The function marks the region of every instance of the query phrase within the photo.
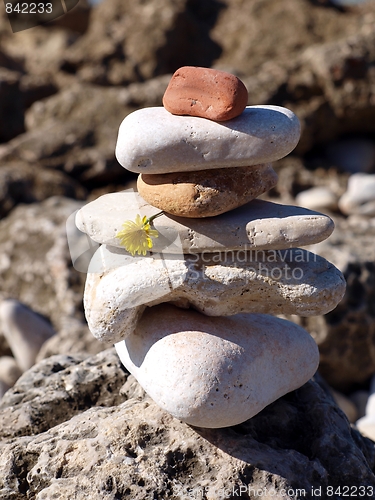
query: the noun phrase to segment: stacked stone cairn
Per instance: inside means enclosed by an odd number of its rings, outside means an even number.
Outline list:
[[[328,261],[300,247],[323,241],[333,232],[333,222],[328,216],[299,207],[283,205],[255,199],[276,184],[277,176],[270,163],[290,153],[299,141],[300,123],[290,110],[275,106],[246,106],[248,95],[243,83],[234,75],[214,69],[183,67],[174,74],[163,98],[164,106],[141,109],[127,116],[120,127],[116,152],[119,162],[128,170],[139,173],[137,193],[131,190],[104,195],[83,207],[76,216],[77,227],[101,245],[91,259],[84,296],[85,311],[90,329],[98,339],[114,343],[122,362],[156,403],[177,418],[197,427],[219,428],[238,424],[250,418],[281,396],[301,386],[313,376],[319,364],[318,349],[312,337],[298,325],[272,315],[322,315],[335,308],[345,292],[345,282],[341,273]],[[124,227],[131,245],[127,248],[120,236]]]

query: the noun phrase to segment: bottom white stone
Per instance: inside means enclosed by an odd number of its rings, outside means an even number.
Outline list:
[[[217,428],[236,425],[252,417],[281,396],[303,385],[314,375],[319,363],[319,353],[315,342],[305,330],[291,322],[263,314],[241,314],[229,317],[208,317],[196,311],[180,309],[170,304],[162,304],[146,310],[133,333],[124,340],[116,344],[116,349],[123,364],[137,379],[142,387],[157,404],[177,418],[197,427]]]

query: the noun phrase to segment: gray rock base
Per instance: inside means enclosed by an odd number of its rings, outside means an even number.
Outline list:
[[[0,429],[8,428],[8,438],[0,442],[0,500],[22,500],[34,498],[41,500],[78,500],[129,499],[142,500],[157,499],[170,500],[194,498],[219,499],[222,492],[228,493],[227,498],[254,498],[254,490],[261,490],[264,498],[292,500],[316,499],[311,490],[321,488],[321,500],[340,498],[326,495],[327,487],[337,488],[347,484],[370,493],[375,486],[375,456],[374,443],[363,437],[351,427],[320,379],[314,378],[299,389],[283,397],[243,424],[225,429],[199,429],[183,424],[162,410],[148,399],[140,400],[142,393],[137,390],[138,385],[129,377],[125,385],[128,400],[117,406],[82,408],[82,413],[73,405],[66,405],[59,424],[49,419],[50,410],[46,412],[43,400],[32,399],[35,412],[42,412],[31,430],[18,437],[20,418],[11,426],[0,417]],[[44,373],[48,382],[48,396],[51,405],[58,405],[61,397],[61,388],[68,377],[74,394],[79,394],[87,383],[92,371],[82,371],[83,365],[88,363],[105,371],[112,350],[106,353],[107,359],[101,354],[82,362],[77,358],[70,359],[70,369]],[[41,378],[36,381],[34,368],[22,376],[24,385],[37,392]],[[8,410],[30,406],[25,393],[23,401],[8,400]],[[118,366],[112,364],[112,372],[126,379],[126,375]],[[67,356],[56,356],[53,363],[64,365]],[[98,379],[96,384],[108,387],[108,381]],[[9,390],[8,395],[16,396],[16,388]],[[367,494],[363,498],[373,498]]]

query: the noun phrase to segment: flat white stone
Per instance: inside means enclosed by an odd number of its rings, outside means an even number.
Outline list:
[[[180,257],[171,255],[167,256],[131,257],[124,250],[101,246],[91,261],[84,295],[85,312],[90,330],[98,339],[114,343],[131,334],[146,306],[151,306],[165,302],[171,302],[183,307],[191,307],[209,316],[228,316],[243,312],[252,312],[308,316],[324,314],[335,308],[345,292],[345,280],[340,271],[323,258],[302,249],[294,249],[282,251],[268,251],[209,253]]]
[[[156,403],[175,417],[195,426],[211,428],[219,428],[238,424],[252,417],[281,396],[300,387],[314,375],[319,363],[318,349],[312,338],[305,330],[293,323],[277,318],[260,314],[237,315],[230,318],[211,318],[191,310],[182,310],[170,305],[164,304],[147,310],[133,334],[115,346],[123,364],[137,379],[140,384]]]
[[[272,162],[289,154],[297,145],[300,135],[300,127],[299,120],[293,112],[285,108],[276,106],[248,106],[239,117],[220,123],[205,118],[173,115],[163,107],[143,108],[128,115],[121,124],[116,147],[116,156],[120,164],[130,171],[149,174],[199,170],[228,167],[248,166]]]
[[[362,215],[375,216],[375,174],[356,173],[350,176],[348,183],[347,191],[344,194],[339,201],[339,208],[344,214],[351,215]]]
[[[221,251],[227,249],[282,249],[308,245],[322,241],[329,237],[334,228],[334,222],[326,215],[300,207],[278,204],[260,200],[253,200],[248,204],[212,218],[192,219],[165,214],[154,220],[154,228],[159,231],[159,237],[154,239],[153,252],[159,252],[176,254],[189,253],[199,253],[203,251]],[[132,190],[104,195],[82,207],[76,215],[76,224],[79,230],[85,233],[96,242],[122,248],[120,242],[116,235],[126,220],[134,220],[137,214],[152,216],[160,211],[149,204]]]
[[[327,187],[323,186],[314,187],[301,192],[296,196],[296,204],[313,210],[335,210],[337,207],[338,197],[332,190]]]

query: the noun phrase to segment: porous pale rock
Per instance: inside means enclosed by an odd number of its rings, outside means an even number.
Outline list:
[[[100,379],[100,368],[88,385],[87,376],[72,376],[82,371],[75,356],[57,356],[46,371],[46,360],[39,368],[54,379],[41,387],[47,396],[37,394],[40,378],[33,369],[25,374],[21,397],[17,402],[14,389],[6,395],[8,416],[14,407],[13,419],[0,417],[0,477],[0,500],[25,500],[26,496],[40,500],[111,500],[115,499],[148,500],[153,497],[162,500],[182,500],[199,499],[221,500],[233,492],[232,499],[244,498],[244,491],[264,500],[312,500],[312,496],[303,493],[335,486],[350,485],[353,491],[362,487],[370,493],[375,484],[375,451],[373,442],[363,437],[348,422],[333,400],[325,384],[317,374],[303,386],[276,401],[239,427],[214,429],[195,428],[176,419],[156,405],[149,397],[139,398],[140,389],[129,387],[130,375],[127,379],[127,401],[120,403],[114,396],[118,389],[119,378],[126,376],[118,363],[110,362],[115,369],[108,376],[117,376],[113,385],[113,378]],[[108,388],[104,407],[102,395],[96,403],[97,390],[104,387]],[[64,388],[68,377],[73,386],[68,394]],[[108,355],[101,361],[104,370],[108,364]],[[30,404],[28,388],[36,395]],[[90,357],[85,364],[87,369],[93,361]],[[73,390],[74,403],[70,404],[70,395]],[[66,361],[70,361],[71,376]],[[28,427],[25,413],[32,426]],[[318,497],[322,500],[334,497]],[[296,496],[297,487],[301,493]]]
[[[234,75],[227,72],[209,68],[186,66],[177,70],[173,75],[170,81],[163,97],[163,105],[170,113],[178,115],[187,115],[201,117],[217,121],[225,121],[236,117],[242,113],[246,106],[248,101],[248,93],[246,88],[242,81]]]
[[[278,204],[260,200],[254,200],[243,206],[213,218],[191,219],[162,215],[153,221],[154,228],[160,232],[159,237],[154,240],[152,251],[175,254],[223,251],[229,249],[284,249],[316,243],[328,238],[334,229],[334,223],[328,216],[304,208]],[[126,220],[134,220],[137,214],[152,216],[160,211],[150,205],[132,190],[104,195],[84,206],[76,215],[76,226],[96,242],[122,248],[120,242],[116,235]]]
[[[28,370],[35,362],[36,357],[43,343],[49,338],[55,334],[53,327],[45,319],[18,301],[11,299],[1,301],[0,308],[0,320],[2,329],[18,365],[22,371]]]
[[[120,164],[128,170],[139,173],[167,173],[179,171],[190,171],[214,168],[255,165],[272,162],[289,154],[297,145],[300,134],[300,125],[297,117],[288,109],[276,106],[248,106],[241,115],[224,123],[220,123],[197,117],[171,115],[164,107],[143,108],[132,113],[125,118],[120,126],[116,149],[116,156]]]
[[[137,183],[138,193],[150,204],[170,214],[185,217],[196,218],[216,216],[245,204],[272,188],[277,182],[277,175],[270,164],[251,167],[238,167],[197,171],[193,172],[175,172],[167,174],[140,174]]]
[[[101,246],[92,259],[87,277],[84,298],[85,311],[90,330],[98,339],[112,343],[122,340],[133,331],[146,306],[150,306],[166,302],[172,302],[182,307],[192,307],[209,316],[228,316],[243,312],[298,314],[304,316],[323,314],[333,309],[341,299],[345,291],[345,281],[340,271],[324,259],[305,250],[297,249],[282,251],[231,252],[211,254],[207,253],[182,257],[174,256],[131,257],[125,250]]]
[[[259,314],[249,315],[239,315],[229,318],[210,318],[196,311],[180,309],[164,304],[147,310],[134,331],[127,339],[115,345],[122,362],[157,404],[177,418],[195,426],[213,428],[224,427],[239,424],[260,412],[263,408],[283,395],[301,386],[311,378],[318,367],[319,355],[316,344],[307,332],[296,325],[281,319]]]
[[[67,354],[55,355],[45,359],[35,365],[21,376],[13,387],[4,397],[0,403],[0,443],[13,435],[23,436],[41,433],[78,414],[93,406],[115,406],[123,401],[124,397],[119,394],[120,389],[127,379],[128,375],[125,371],[121,370],[121,364],[114,349],[112,348],[93,356],[88,357],[82,354]]]

